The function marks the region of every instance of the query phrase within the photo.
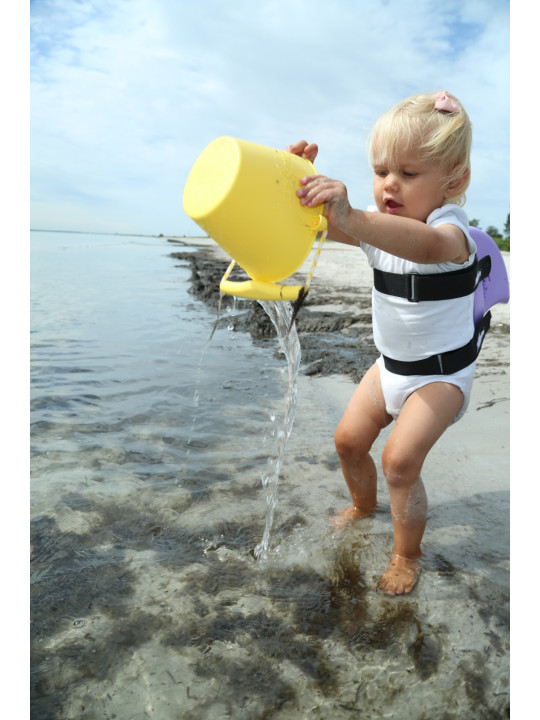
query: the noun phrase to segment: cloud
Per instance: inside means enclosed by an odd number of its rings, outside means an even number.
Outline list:
[[[474,123],[473,181],[469,195],[469,213],[486,224],[502,225],[509,209],[508,168],[508,2],[437,2],[433,0],[389,0],[385,2],[274,0],[219,2],[212,0],[118,0],[114,1],[34,0],[31,4],[31,116],[32,226],[62,228],[185,234],[200,232],[184,214],[180,203],[183,186],[195,158],[213,138],[228,134],[280,148],[302,136],[319,143],[319,170],[345,180],[356,205],[365,207],[371,197],[371,176],[365,153],[367,133],[375,118],[396,101],[414,92],[445,87],[461,97]]]

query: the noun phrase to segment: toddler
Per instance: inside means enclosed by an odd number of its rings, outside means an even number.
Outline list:
[[[373,191],[378,213],[351,208],[344,183],[321,175],[305,176],[297,193],[302,204],[311,207],[324,203],[329,239],[361,247],[375,273],[372,305],[374,341],[381,355],[362,378],[335,432],[335,444],[352,503],[333,518],[339,527],[374,513],[376,505],[377,476],[370,450],[381,430],[396,420],[382,453],[382,466],[389,490],[394,536],[392,557],[376,588],[392,596],[411,592],[421,572],[421,543],[426,524],[427,500],[421,472],[426,456],[448,426],[459,419],[467,410],[475,368],[473,307],[474,287],[463,290],[463,276],[475,261],[476,246],[469,234],[469,221],[462,207],[470,178],[471,123],[461,103],[447,91],[410,96],[381,116],[371,132],[369,155],[374,170]],[[286,149],[314,161],[318,151],[317,145],[302,140]]]

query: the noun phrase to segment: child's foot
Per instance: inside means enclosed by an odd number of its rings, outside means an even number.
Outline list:
[[[412,559],[401,556],[393,553],[390,563],[377,584],[377,590],[381,590],[390,596],[410,593],[415,586],[418,580],[422,570],[422,562],[420,558]]]
[[[333,525],[336,530],[340,530],[350,525],[357,520],[371,515],[374,511],[364,511],[354,506],[349,506],[336,512],[337,513],[329,518],[329,522]]]

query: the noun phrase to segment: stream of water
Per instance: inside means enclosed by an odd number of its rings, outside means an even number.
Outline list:
[[[288,373],[288,387],[285,399],[285,410],[282,427],[278,431],[277,436],[278,444],[277,457],[269,457],[269,469],[264,472],[261,478],[263,487],[268,488],[267,500],[268,508],[265,530],[261,541],[255,548],[255,557],[266,557],[268,551],[271,530],[278,501],[278,490],[279,476],[288,440],[292,431],[296,409],[298,376],[301,358],[301,349],[295,323],[291,327],[292,307],[289,302],[261,301],[262,306],[274,325],[281,349],[287,361]]]

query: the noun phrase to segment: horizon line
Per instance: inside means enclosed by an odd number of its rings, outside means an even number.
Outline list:
[[[30,232],[48,232],[65,233],[80,234],[103,235],[128,236],[141,237],[168,238],[197,238],[210,237],[207,235],[200,236],[196,235],[185,235],[163,234],[165,233],[155,234],[147,233],[100,231],[78,230],[52,229],[35,228],[30,228]]]

